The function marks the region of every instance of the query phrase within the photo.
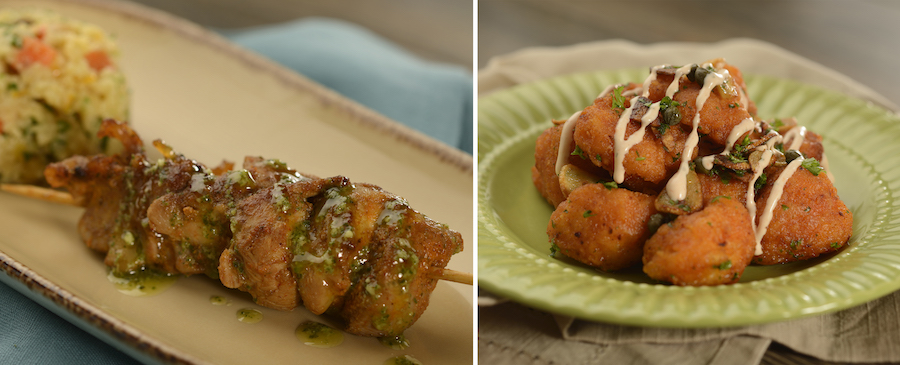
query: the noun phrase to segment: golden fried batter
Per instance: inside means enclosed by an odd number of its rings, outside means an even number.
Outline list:
[[[538,138],[532,172],[533,183],[544,198],[556,207],[546,229],[554,251],[605,271],[614,271],[643,262],[645,273],[655,279],[679,285],[717,285],[737,282],[750,262],[768,265],[816,257],[846,245],[852,233],[852,214],[840,200],[825,171],[810,165],[825,159],[821,136],[798,125],[794,118],[764,122],[756,117],[756,106],[747,96],[743,73],[719,58],[700,65],[654,67],[650,76],[641,84],[615,85],[587,106],[574,121],[573,144],[560,177],[556,175],[555,166],[563,126],[557,121]],[[799,157],[804,164],[787,183],[780,198],[772,194],[773,186],[789,161]],[[705,83],[717,81],[698,111],[698,98]],[[625,177],[620,184],[600,183],[615,174],[617,165]],[[684,153],[697,116],[697,140],[691,139],[692,153]],[[762,231],[762,255],[755,257],[757,233]],[[623,121],[625,141],[615,131],[623,115],[629,119]],[[773,210],[765,209],[770,198],[777,201]],[[656,118],[641,121],[649,113]],[[666,97],[670,84],[674,93]]]
[[[706,100],[700,113],[701,118],[698,127],[698,132],[717,144],[724,146],[732,129],[746,119],[751,117],[750,113],[744,108],[740,107],[740,97],[730,95],[720,96],[720,93],[712,92]],[[672,98],[684,106],[678,106],[682,116],[681,122],[686,128],[691,128],[693,119],[696,114],[696,100],[701,89],[702,85],[691,82],[682,82],[681,90]]]
[[[693,214],[680,216],[672,222],[662,225],[654,236],[649,239],[644,247],[643,262],[643,270],[650,277],[658,280],[670,282],[676,285],[688,285],[695,286],[728,284],[737,282],[745,269],[750,263],[755,247],[755,241],[747,209],[738,200],[721,197],[712,201],[705,209]]]
[[[647,225],[651,215],[655,214],[654,197],[648,195],[619,188],[609,188],[601,184],[591,184],[576,189],[569,196],[567,200],[560,204],[551,216],[547,232],[551,240],[563,254],[584,263],[606,271],[615,271],[640,263],[643,244],[651,235]]]
[[[725,173],[721,176],[717,175],[709,175],[705,173],[697,173],[700,182],[702,193],[704,206],[709,204],[709,202],[717,197],[726,196],[745,205],[748,183],[740,179],[732,177],[730,173]]]
[[[535,153],[535,164],[532,168],[532,181],[537,189],[548,202],[555,207],[565,200],[565,196],[560,188],[559,179],[555,169],[561,134],[563,125],[556,125],[544,131],[537,139]],[[576,147],[572,146],[568,152],[568,158],[567,163],[577,166],[581,169],[596,175],[604,176],[608,174],[592,164],[583,154],[572,154]]]
[[[754,258],[753,263],[767,265],[784,263],[816,257],[822,254],[835,251],[847,243],[852,233],[852,213],[839,198],[836,190],[824,171],[815,176],[806,169],[800,167],[786,183],[780,199],[774,206],[772,219],[762,243],[763,254]],[[757,222],[764,212],[763,206],[772,192],[772,184],[785,168],[770,168],[766,170],[769,182],[759,191],[757,199]]]
[[[623,185],[631,190],[656,193],[672,174],[677,170],[687,133],[678,127],[670,128],[663,137],[671,140],[668,144],[674,147],[670,148],[654,133],[646,133],[642,141],[630,148],[623,159],[625,174]],[[574,141],[594,164],[603,168],[611,173],[614,171],[615,155],[615,131],[621,109],[612,107],[612,94],[596,100],[594,104],[583,110],[575,128]],[[639,129],[640,125],[638,121],[633,120],[628,123],[625,136],[630,136]],[[630,101],[626,97],[625,106],[630,106]]]

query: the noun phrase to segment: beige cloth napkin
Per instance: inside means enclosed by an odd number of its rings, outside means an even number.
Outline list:
[[[900,362],[900,291],[883,298],[839,312],[807,318],[754,326],[707,329],[667,329],[613,325],[548,314],[509,302],[492,305],[482,305],[479,309],[479,362],[495,364],[743,364],[778,363],[820,363],[817,359],[835,362]],[[868,101],[894,112],[899,110],[895,104],[868,88],[841,74],[771,44],[751,39],[736,39],[712,44],[686,43],[668,43],[642,45],[620,40],[595,42],[559,48],[534,48],[495,58],[478,75],[479,97],[519,84],[570,73],[609,69],[633,68],[640,65],[683,64],[723,57],[746,73],[762,74],[791,79],[831,89]],[[806,356],[790,355],[786,358],[767,350],[773,342],[780,348],[786,347]]]

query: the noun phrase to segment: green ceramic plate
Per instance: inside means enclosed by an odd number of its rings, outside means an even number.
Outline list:
[[[523,85],[493,94],[479,100],[478,267],[479,285],[493,293],[548,311],[587,319],[621,324],[669,327],[705,327],[747,325],[810,316],[859,305],[900,289],[900,215],[893,197],[900,187],[900,122],[898,116],[868,103],[827,90],[787,80],[749,75],[747,81],[750,96],[757,104],[761,118],[796,116],[803,125],[822,135],[839,194],[854,214],[854,234],[849,244],[838,253],[809,261],[777,266],[749,266],[739,284],[714,287],[679,287],[655,283],[638,269],[612,274],[599,272],[572,260],[550,258],[546,227],[552,209],[532,186],[530,174],[536,137],[550,125],[550,118],[563,119],[588,105],[605,86],[614,83],[644,80],[646,69],[576,74]]]

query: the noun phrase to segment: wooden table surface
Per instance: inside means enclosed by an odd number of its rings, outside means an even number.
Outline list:
[[[737,37],[748,37],[770,42],[846,75],[873,89],[895,103],[900,105],[900,72],[893,71],[900,55],[900,1],[886,0],[727,0],[723,1],[707,0],[563,1],[529,0],[479,0],[478,5],[478,68],[484,67],[490,58],[526,47],[539,46],[559,46],[604,39],[625,39],[641,43],[672,41],[712,42]]]

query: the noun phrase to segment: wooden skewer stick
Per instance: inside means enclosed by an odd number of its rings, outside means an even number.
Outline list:
[[[37,186],[22,184],[0,184],[0,191],[54,203],[75,206],[80,206],[71,194],[65,192]],[[429,275],[433,278],[470,285],[473,285],[474,280],[472,274],[448,269],[443,269],[442,271]]]
[[[442,272],[435,274],[429,276],[436,279],[449,281],[463,284],[472,285],[474,281],[473,276],[471,273],[462,272],[450,269],[443,269]]]
[[[60,204],[75,206],[80,206],[75,200],[73,196],[66,192],[31,185],[19,184],[0,184],[0,190],[22,196]]]

